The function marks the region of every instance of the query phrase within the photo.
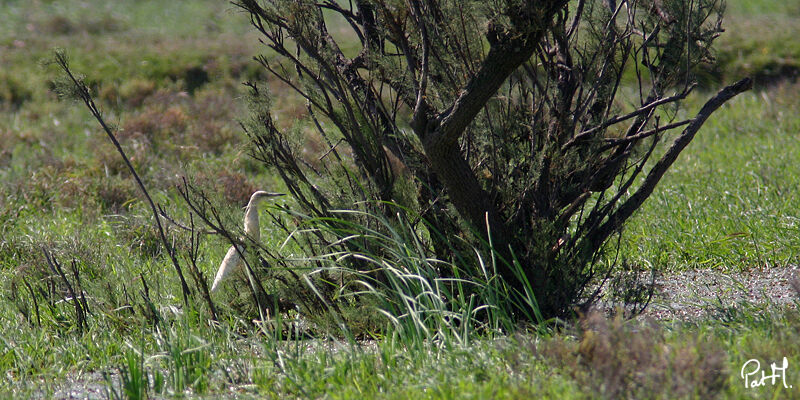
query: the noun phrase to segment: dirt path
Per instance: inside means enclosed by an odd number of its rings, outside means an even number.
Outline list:
[[[702,270],[692,270],[660,277],[656,279],[656,293],[650,305],[644,312],[644,316],[649,316],[660,320],[669,319],[685,320],[706,317],[714,310],[718,310],[722,307],[736,307],[743,303],[785,305],[797,305],[800,301],[800,295],[792,286],[791,282],[800,277],[800,268],[796,265],[791,266],[757,269],[744,272],[721,272],[708,269]]]

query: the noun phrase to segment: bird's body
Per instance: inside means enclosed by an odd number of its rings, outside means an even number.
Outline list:
[[[257,191],[252,194],[248,203],[245,209],[244,224],[245,235],[257,243],[260,239],[260,230],[258,210],[258,205],[261,200],[271,197],[280,196],[283,194],[261,191]],[[241,246],[231,246],[228,250],[216,274],[211,290],[212,292],[216,290],[224,279],[241,266],[241,257],[245,249]]]

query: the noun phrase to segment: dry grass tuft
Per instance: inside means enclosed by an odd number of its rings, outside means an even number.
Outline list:
[[[90,34],[95,35],[122,31],[128,29],[124,22],[110,15],[106,15],[91,19],[83,19],[79,21],[74,21],[67,17],[60,15],[56,15],[46,19],[38,24],[38,30],[49,35],[61,35]]]
[[[122,142],[137,143],[147,148],[153,148],[157,153],[164,155],[166,151],[174,151],[183,159],[205,153],[220,154],[230,145],[239,143],[242,134],[234,123],[234,117],[239,109],[231,94],[220,90],[199,90],[194,97],[184,92],[171,92],[163,89],[149,94],[149,87],[146,82],[139,86],[140,92],[132,90],[136,97],[121,101],[134,101],[142,104],[140,111],[126,118],[118,137]]]
[[[148,107],[142,112],[128,119],[124,124],[123,128],[118,135],[121,140],[127,140],[143,136],[149,142],[161,142],[166,141],[172,138],[180,137],[187,129],[189,122],[189,118],[180,106],[175,105],[165,109],[153,108]]]
[[[113,84],[104,85],[99,91],[99,98],[110,104],[119,105],[125,108],[132,109],[141,107],[146,99],[155,93],[157,87],[155,82],[149,79],[143,78],[132,78],[119,85]]]
[[[127,210],[127,206],[133,201],[137,199],[138,189],[132,181],[132,179],[115,175],[98,181],[94,189],[96,197],[103,209],[114,214],[121,214]]]
[[[206,173],[200,172],[193,176],[196,183],[199,187],[209,188],[211,192],[221,193],[226,204],[233,204],[243,206],[244,208],[253,192],[259,189],[242,173],[229,170],[220,170],[212,173]]]
[[[26,102],[32,99],[33,94],[31,89],[21,82],[19,78],[0,70],[0,109],[5,108],[18,108]]]
[[[667,338],[664,329],[655,323],[643,323],[623,320],[620,316],[610,320],[600,313],[592,312],[581,318],[574,336],[562,335],[537,343],[532,343],[533,353],[552,363],[583,386],[590,387],[605,398],[706,398],[718,397],[724,388],[727,377],[727,356],[717,344],[700,338],[695,335],[681,339]]]

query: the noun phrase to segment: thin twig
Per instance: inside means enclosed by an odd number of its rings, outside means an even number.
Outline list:
[[[578,134],[562,146],[561,151],[565,151],[574,145],[596,133],[597,131],[632,118],[649,112],[659,106],[670,103],[682,100],[691,92],[696,85],[691,85],[680,93],[669,97],[657,99],[627,114],[620,116],[615,116],[600,124],[594,127],[584,131]]]
[[[57,275],[61,278],[65,285],[74,305],[77,324],[79,331],[83,332],[87,326],[86,323],[86,315],[81,302],[71,284],[67,278],[60,264],[47,250],[43,248],[42,251],[44,254],[48,265],[53,273]]]
[[[90,93],[88,88],[82,80],[75,77],[70,69],[66,55],[58,50],[55,55],[55,61],[62,69],[73,83],[77,93],[80,98],[88,108],[93,116],[98,122],[114,145],[131,173],[150,206],[153,215],[155,219],[161,241],[167,251],[180,279],[183,294],[184,304],[188,306],[191,292],[183,274],[182,268],[176,258],[174,250],[167,240],[162,226],[157,208],[144,185],[111,129],[104,120]]]
[[[197,260],[199,255],[200,238],[194,224],[193,214],[190,214],[190,228],[191,235],[190,240],[189,263],[189,267],[196,284],[209,307],[212,321],[218,321],[218,316],[216,308],[211,298],[207,283],[204,275],[197,266]]]
[[[209,230],[201,231],[197,232],[190,227],[183,224],[175,220],[166,213],[160,205],[158,207],[160,215],[166,220],[177,227],[181,229],[189,232],[210,235],[215,235],[219,233],[213,230]]]
[[[607,147],[602,148],[601,151],[602,151],[610,147],[628,143],[646,138],[655,134],[661,133],[693,122],[693,118],[669,124],[662,126],[630,136],[619,138],[605,138],[604,140],[608,143]]]
[[[753,81],[749,78],[745,78],[719,91],[715,96],[708,100],[682,134],[676,138],[672,145],[657,163],[653,167],[638,190],[625,201],[594,233],[592,239],[592,243],[603,243],[611,234],[619,229],[624,223],[641,205],[650,195],[660,180],[682,151],[691,141],[710,115],[726,102],[737,95],[752,88]]]

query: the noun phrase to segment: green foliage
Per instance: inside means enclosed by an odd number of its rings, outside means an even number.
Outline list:
[[[211,361],[207,346],[202,339],[192,335],[186,326],[179,325],[177,328],[173,327],[162,333],[157,339],[158,346],[165,355],[165,360],[166,379],[160,378],[168,383],[171,390],[176,394],[184,393],[190,387],[196,394],[204,394],[208,388],[208,371],[211,366]],[[155,388],[159,386],[154,383]]]
[[[109,398],[120,399],[140,400],[147,398],[147,394],[148,379],[143,364],[143,356],[132,351],[126,354],[126,364],[120,369],[120,391],[115,390],[112,382],[109,382]],[[106,376],[107,380],[111,378]]]
[[[799,33],[798,22],[800,18],[800,12],[785,14],[781,13],[760,15],[755,18],[749,15],[739,17],[737,21],[743,28],[734,30],[722,40],[717,55],[718,62],[715,67],[718,74],[725,76],[740,76],[749,75],[754,76],[757,82],[763,85],[768,85],[788,79],[796,79],[800,72],[800,64],[797,60],[800,53],[800,45],[793,39]],[[756,38],[750,33],[757,28],[761,37]],[[763,36],[769,37],[765,41]]]
[[[369,265],[391,265],[394,274],[384,281],[328,257],[320,271],[349,273],[353,284],[337,293],[344,302],[340,315],[357,344],[350,343],[334,318],[294,309],[275,314],[263,324],[255,324],[227,302],[239,285],[213,296],[221,311],[219,322],[210,322],[207,306],[199,300],[183,309],[177,278],[165,261],[152,221],[117,156],[83,108],[57,99],[48,83],[55,75],[37,64],[55,46],[67,48],[75,66],[85,73],[109,120],[122,128],[142,126],[146,116],[154,119],[147,132],[118,131],[129,155],[136,155],[145,182],[169,214],[188,225],[189,213],[174,192],[175,175],[187,175],[213,198],[227,226],[240,226],[242,204],[254,189],[286,191],[277,177],[249,157],[241,145],[247,140],[233,120],[241,114],[239,81],[266,79],[268,74],[251,61],[256,41],[228,4],[216,1],[172,2],[39,1],[32,3],[12,0],[2,3],[0,95],[0,249],[0,398],[126,397],[125,385],[135,397],[471,398],[594,398],[618,381],[613,373],[592,374],[592,365],[605,365],[602,356],[584,364],[573,350],[585,340],[587,331],[571,327],[550,332],[512,322],[503,312],[507,286],[491,276],[498,262],[466,235],[437,244],[434,224],[418,221],[418,212],[369,204],[349,218],[333,215],[340,225],[328,226],[318,219],[297,220],[300,227],[372,237],[370,246],[352,248],[369,257]],[[796,179],[797,86],[775,81],[777,85],[735,100],[712,119],[651,199],[628,226],[622,240],[621,257],[666,271],[704,266],[733,270],[797,263]],[[633,353],[603,335],[614,351],[602,353],[634,382],[652,388],[645,398],[674,398],[676,391],[653,384],[663,373],[634,375],[621,357],[657,356],[669,370],[696,384],[697,394],[709,387],[700,378],[714,372],[676,366],[697,354],[725,355],[721,398],[797,398],[797,390],[771,386],[745,390],[737,372],[746,360],[757,357],[763,364],[789,357],[789,379],[796,379],[798,316],[775,305],[711,304],[708,319],[684,323],[659,321],[661,328],[609,321],[609,331],[665,351]],[[751,59],[762,55],[791,63],[793,47],[781,27],[791,33],[797,8],[792,2],[732,2],[720,53],[747,55],[737,60],[748,73]],[[335,145],[346,164],[326,185],[337,186],[355,177],[365,188],[347,145],[314,134],[314,122],[304,118],[304,99],[270,79],[276,125],[296,132],[293,150],[321,172],[317,159]],[[304,273],[316,261],[279,229],[263,222],[264,246],[278,256],[298,259],[291,269]],[[61,278],[49,272],[42,246],[58,258],[71,285],[77,282],[69,264],[74,260],[90,312],[84,329],[78,329],[74,304]],[[266,290],[296,302],[315,295],[305,284],[280,285],[273,276],[290,277],[288,269],[261,270]],[[203,235],[197,263],[208,281],[229,243],[223,238]],[[396,175],[396,204],[415,204],[419,182],[400,161],[389,159]],[[509,186],[523,189],[526,180],[511,173],[520,167],[524,150],[507,150]],[[190,95],[182,72],[202,65],[210,80]],[[189,251],[189,234],[170,224],[169,235],[184,264]],[[397,83],[409,85],[401,59],[378,60]],[[270,209],[294,232],[296,214]],[[492,114],[508,110],[500,97],[489,103]],[[309,277],[319,290],[328,286],[319,272]],[[417,147],[421,146],[409,129],[397,133]],[[347,56],[359,54],[356,42],[342,45]],[[458,216],[453,209],[444,209],[438,224]],[[363,299],[352,303],[343,300],[358,289]],[[166,118],[179,113],[188,117],[181,125]],[[719,73],[738,78],[728,62]],[[687,106],[698,109],[702,100],[691,95]],[[371,283],[375,290],[368,293],[353,280]],[[319,255],[334,252],[321,241]],[[447,258],[452,246],[463,258]],[[287,200],[282,206],[297,211],[298,205]],[[7,102],[6,87],[19,102]],[[544,343],[559,350],[543,354]],[[482,1],[468,4],[469,8],[486,7]],[[489,129],[484,120],[473,129]]]
[[[699,135],[681,163],[665,178],[662,188],[641,210],[627,229],[622,241],[623,252],[637,262],[641,260],[651,263],[656,268],[670,271],[697,268],[711,268],[723,270],[746,270],[750,268],[797,263],[800,246],[797,235],[791,234],[796,227],[795,211],[800,207],[800,203],[791,183],[800,179],[794,164],[795,156],[800,149],[790,133],[800,128],[800,117],[783,111],[800,105],[793,92],[795,84],[772,90],[746,94],[734,100],[708,122],[708,134]]]
[[[3,71],[0,75],[0,105],[4,108],[9,108],[11,107],[18,108],[25,102],[32,98],[32,91],[17,79],[19,79]]]
[[[427,222],[438,234],[419,232],[421,252],[461,266],[462,279],[481,280],[474,251],[491,252],[497,275],[509,285],[509,315],[525,320],[540,312],[546,318],[570,315],[574,306],[586,306],[596,299],[586,287],[600,272],[613,274],[613,266],[597,266],[608,242],[643,203],[709,114],[734,95],[751,87],[745,80],[708,104],[697,118],[677,118],[676,111],[691,90],[693,76],[699,64],[711,61],[711,45],[722,30],[720,1],[634,1],[611,11],[603,1],[582,2],[574,10],[560,2],[483,5],[446,1],[428,4],[357,5],[358,13],[341,6],[278,1],[261,3],[245,0],[237,2],[280,60],[258,59],[263,67],[308,101],[307,117],[292,129],[281,128],[270,109],[269,90],[250,83],[253,110],[245,125],[252,140],[254,156],[278,173],[304,213],[329,224],[334,232],[351,217],[354,224],[391,236],[386,226],[362,216],[391,215],[387,202],[398,203]],[[343,252],[364,250],[336,236],[303,246],[314,256],[321,256],[329,245]],[[668,130],[689,125],[670,148],[656,147]],[[330,34],[336,16],[348,21],[347,34]],[[392,273],[378,265],[375,278],[390,282]],[[348,268],[359,270],[363,261],[341,257]],[[631,90],[619,86],[625,74],[634,74]],[[341,47],[354,42],[361,48],[353,57]],[[357,210],[352,215],[330,215],[337,207]],[[309,153],[309,141],[325,143]],[[454,236],[465,240],[452,246]]]
[[[324,260],[323,267],[314,271],[313,276],[339,277],[335,299],[349,299],[359,304],[372,297],[366,303],[380,310],[389,326],[382,334],[407,345],[421,346],[433,342],[447,347],[467,345],[477,333],[489,334],[514,330],[514,320],[508,313],[509,288],[494,273],[495,267],[476,250],[482,275],[471,274],[472,265],[452,263],[432,258],[420,235],[420,231],[427,235],[439,235],[432,227],[416,227],[410,224],[421,219],[396,204],[383,205],[395,211],[394,218],[388,218],[384,215],[345,210],[333,211],[333,217],[324,219],[308,219],[293,235],[293,240],[303,244],[302,235],[333,235],[344,250],[319,255],[317,261]],[[310,263],[311,259],[297,259],[296,264]],[[356,334],[348,326],[346,332],[350,337]],[[354,213],[364,223],[355,222]],[[358,270],[347,265],[359,265]],[[329,285],[331,278],[322,281]]]

